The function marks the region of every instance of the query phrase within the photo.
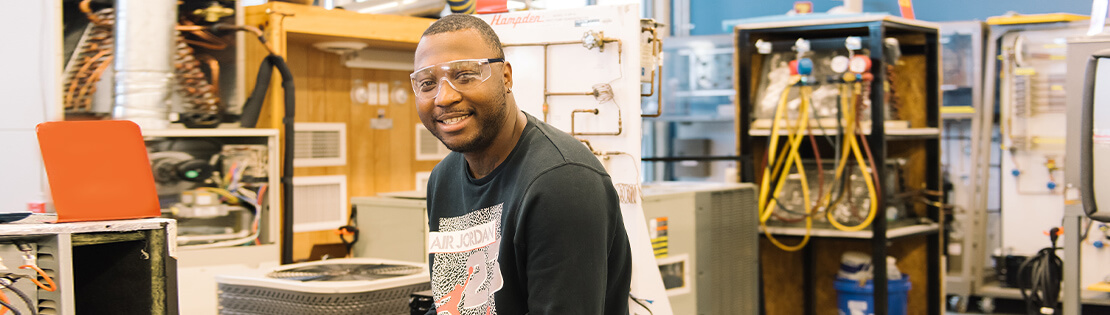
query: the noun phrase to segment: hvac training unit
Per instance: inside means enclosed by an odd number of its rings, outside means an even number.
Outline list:
[[[409,298],[412,293],[431,289],[426,264],[367,258],[347,258],[286,265],[271,270],[233,275],[221,275],[217,277],[219,288],[219,313],[223,315],[258,314],[294,315],[303,314],[338,315],[375,314],[409,314]]]
[[[758,257],[759,253],[758,219],[754,208],[756,195],[755,187],[750,184],[731,184],[676,182],[657,182],[643,186],[643,207],[660,272],[675,314],[759,314],[760,306]]]
[[[428,233],[426,201],[424,191],[404,194],[383,194],[376,197],[351,197],[351,204],[356,214],[356,223],[362,233],[359,240],[352,249],[354,257],[373,257],[414,262],[427,262],[428,258],[426,241]]]
[[[851,250],[869,253],[872,261],[884,261],[888,255],[897,259],[900,271],[909,277],[908,308],[911,314],[942,314],[941,226],[944,220],[935,200],[940,193],[940,63],[939,34],[935,24],[883,15],[858,15],[841,17],[743,21],[736,25],[737,150],[742,161],[740,180],[767,187],[759,198],[761,227],[766,231],[760,249],[765,301],[801,300],[805,303],[767,303],[767,314],[815,314],[819,310],[836,309],[837,298],[832,286],[842,253]],[[886,276],[874,278],[874,314],[887,314],[888,297]],[[873,274],[886,275],[886,264],[874,264]]]
[[[280,202],[278,131],[271,129],[167,129],[163,130],[143,130],[143,136],[146,143],[163,216],[177,221],[176,245],[179,250],[179,273],[182,278],[181,287],[182,300],[189,301],[180,305],[182,314],[213,314],[216,308],[216,288],[214,276],[218,274],[234,274],[258,268],[277,266],[280,260],[279,220]]]
[[[0,225],[0,272],[6,278],[17,278],[13,287],[25,293],[38,314],[178,314],[177,276],[174,240],[175,221],[164,219],[138,219],[132,220],[42,224],[24,224],[10,223]],[[4,289],[8,301],[23,314],[32,314],[22,300],[9,289]],[[50,280],[31,269],[21,268],[21,265],[37,265]],[[39,281],[45,285],[38,287],[31,281]]]

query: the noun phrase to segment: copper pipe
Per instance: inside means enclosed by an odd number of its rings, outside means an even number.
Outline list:
[[[220,72],[220,68],[218,60],[208,55],[197,55],[198,59],[202,60],[208,67],[209,69],[211,79],[210,80],[212,88],[212,93],[219,97],[220,95],[219,84]]]
[[[601,111],[598,109],[576,109],[572,111],[571,118],[571,136],[616,136],[622,134],[623,130],[620,107],[616,105],[618,120],[617,118],[618,126],[617,131],[613,132],[603,133],[605,132],[576,132],[575,121],[575,115],[578,113],[591,113],[597,116]]]
[[[79,95],[87,95],[92,94],[95,90],[95,84],[99,81],[101,76],[106,69],[112,65],[112,61],[113,57],[109,56],[97,67],[85,82],[85,84],[81,91]],[[84,106],[87,109],[91,109],[91,99],[86,99]]]
[[[592,92],[549,92],[544,94],[546,94],[546,96],[595,96],[595,97],[599,94]]]
[[[657,109],[656,113],[652,114],[642,114],[641,117],[661,117],[663,110],[663,105],[664,101],[662,95],[661,86],[659,92],[657,96]],[[663,73],[662,66],[660,65],[658,72],[659,83],[661,84]],[[655,81],[656,76],[653,76],[653,81]],[[654,90],[654,84],[653,87]]]
[[[76,97],[81,96],[73,93],[77,91],[77,89],[80,77],[88,71],[93,65],[95,61],[106,55],[111,52],[107,50],[100,50],[97,54],[83,62],[82,68],[78,69],[72,80],[70,82],[68,91],[66,95],[65,103],[69,103],[75,100]]]
[[[90,5],[91,0],[82,0],[79,4],[80,9],[92,23],[97,24],[101,24],[103,21],[92,12]]]
[[[591,95],[596,96],[596,94],[589,92],[568,92],[552,93],[548,91],[548,47],[555,45],[570,45],[583,44],[583,41],[561,41],[559,42],[530,43],[502,44],[502,47],[543,47],[544,73],[543,79],[544,101],[542,106],[543,116],[543,121],[547,123],[549,116],[549,107],[548,96],[583,95]],[[618,65],[622,65],[622,59],[623,45],[621,41],[617,39],[606,38],[602,37],[602,44],[599,48],[599,51],[604,52],[604,44],[615,42],[618,44]]]
[[[661,117],[663,110],[663,102],[661,83],[662,85],[663,71],[663,66],[661,58],[656,69],[653,70],[652,79],[650,84],[651,88],[650,92],[646,94],[641,93],[641,97],[649,97],[656,93],[657,85],[659,90],[659,94],[657,97],[657,111],[653,114],[641,114],[641,117]],[[654,41],[653,48],[653,55],[659,57],[662,51],[662,43],[655,28],[650,28],[652,35],[652,40]]]
[[[272,55],[281,56],[281,54],[277,53],[276,49],[270,46],[270,45],[265,38],[263,31],[257,27],[249,25],[238,25],[220,24],[216,24],[211,27],[216,30],[227,30],[244,31],[253,33],[258,39],[261,43],[264,48]],[[292,15],[291,14],[287,14],[282,16]]]

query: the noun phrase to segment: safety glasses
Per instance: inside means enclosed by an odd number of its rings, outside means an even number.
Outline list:
[[[491,59],[470,59],[450,61],[421,68],[409,75],[417,99],[429,99],[434,98],[439,94],[440,82],[446,81],[452,88],[459,92],[464,92],[472,89],[480,85],[492,76],[491,63],[504,62],[504,58],[493,58]]]

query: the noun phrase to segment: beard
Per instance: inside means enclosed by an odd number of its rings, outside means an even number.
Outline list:
[[[473,118],[476,118],[478,123],[478,133],[474,138],[464,142],[453,145],[443,141],[443,137],[438,132],[434,134],[447,148],[454,152],[465,153],[473,152],[482,150],[490,146],[504,125],[506,120],[507,112],[506,99],[504,94],[499,94],[499,98],[493,101],[496,104],[488,114],[480,114],[476,113]]]

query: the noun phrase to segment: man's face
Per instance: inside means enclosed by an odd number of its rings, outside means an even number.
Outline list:
[[[425,127],[451,150],[462,153],[477,151],[488,148],[504,125],[507,115],[505,93],[511,84],[511,73],[503,63],[489,64],[492,74],[488,80],[473,88],[460,92],[451,87],[447,82],[440,82],[437,93],[434,98],[416,99],[418,115]],[[469,29],[426,36],[419,42],[414,61],[415,70],[429,66],[455,60],[497,58],[496,52],[485,44],[476,30]]]

